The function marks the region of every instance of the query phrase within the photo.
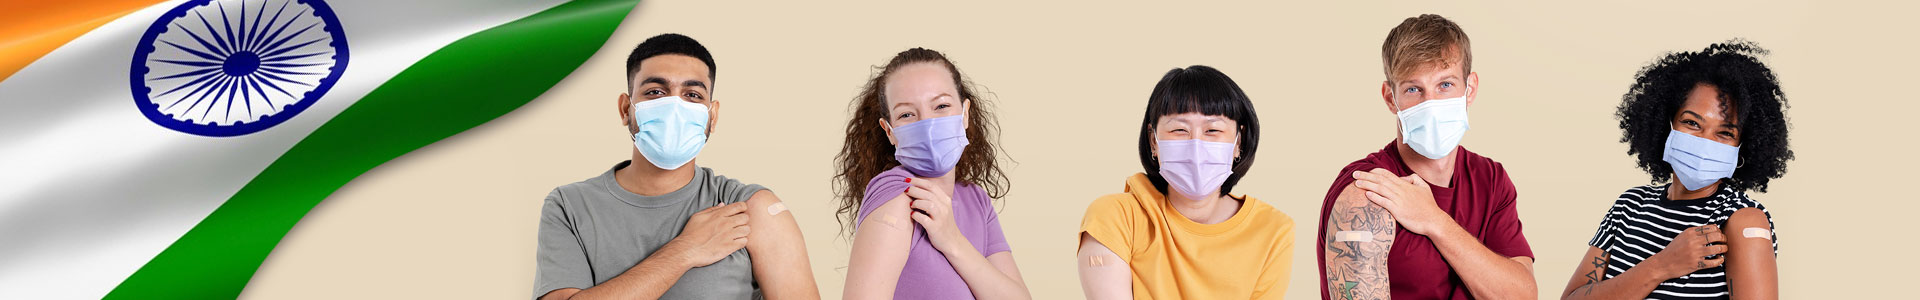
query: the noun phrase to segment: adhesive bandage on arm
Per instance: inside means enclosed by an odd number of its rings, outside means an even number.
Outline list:
[[[1743,236],[1747,238],[1759,238],[1771,240],[1772,238],[1772,231],[1768,229],[1764,228],[1752,227],[1742,229]]]
[[[782,202],[769,205],[766,209],[766,213],[769,215],[776,215],[788,211],[787,206]]]
[[[905,229],[905,223],[907,223],[905,214],[888,214],[881,217],[881,222],[886,225],[898,229]]]
[[[1369,231],[1339,231],[1335,233],[1335,242],[1374,242],[1373,233]]]

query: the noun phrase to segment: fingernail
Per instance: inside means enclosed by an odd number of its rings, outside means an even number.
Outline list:
[[[905,179],[904,182],[910,183],[912,179],[913,178],[909,177]]]

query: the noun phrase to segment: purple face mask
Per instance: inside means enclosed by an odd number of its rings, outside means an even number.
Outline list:
[[[906,169],[916,176],[925,177],[936,177],[945,175],[953,170],[961,155],[963,149],[968,143],[965,132],[964,115],[925,119],[892,129],[896,144],[895,158]]]
[[[1232,174],[1233,152],[1236,144],[1230,143],[1212,142],[1195,139],[1157,140],[1160,168],[1159,173],[1169,184],[1172,189],[1189,198],[1197,199],[1208,196],[1218,190]]]

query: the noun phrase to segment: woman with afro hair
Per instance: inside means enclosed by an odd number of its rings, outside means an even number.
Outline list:
[[[1589,243],[1590,247],[1562,294],[1564,299],[1778,299],[1777,254],[1770,213],[1757,201],[1748,197],[1747,191],[1765,192],[1770,180],[1784,175],[1786,162],[1794,157],[1788,145],[1787,100],[1773,72],[1757,58],[1768,52],[1752,43],[1738,39],[1709,46],[1702,51],[1670,53],[1641,70],[1616,113],[1629,153],[1650,176],[1651,184],[1627,189],[1613,203]]]

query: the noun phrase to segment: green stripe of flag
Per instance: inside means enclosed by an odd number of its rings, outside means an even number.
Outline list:
[[[302,217],[330,194],[364,172],[401,155],[497,118],[536,98],[573,71],[602,46],[639,0],[581,0],[565,3],[527,17],[470,35],[432,53],[376,88],[293,147],[177,241],[111,291],[107,299],[143,299],[162,298],[217,299],[237,297],[268,254]]]

